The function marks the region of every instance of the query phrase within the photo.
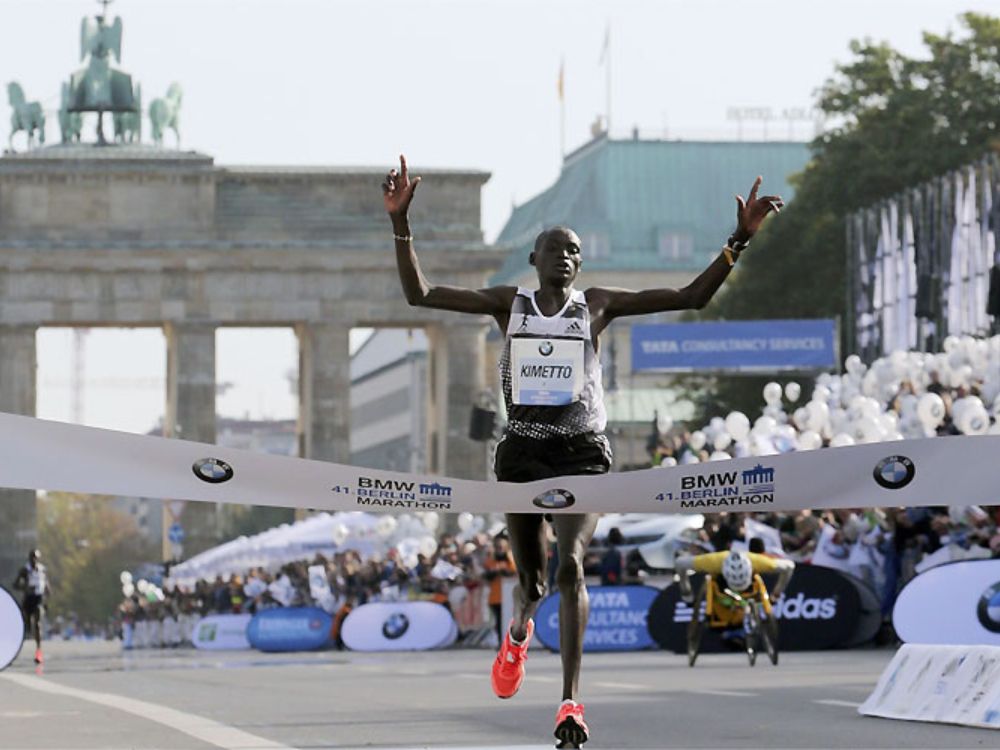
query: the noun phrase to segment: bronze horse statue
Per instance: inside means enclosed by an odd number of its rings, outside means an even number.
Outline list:
[[[12,108],[11,127],[9,146],[13,151],[13,139],[15,132],[26,131],[29,149],[34,145],[34,137],[37,132],[40,145],[45,143],[45,116],[39,101],[27,102],[21,86],[15,82],[10,82],[7,87],[9,102]]]
[[[180,144],[179,123],[179,114],[182,98],[182,89],[177,82],[171,84],[165,97],[154,99],[151,103],[149,109],[149,115],[153,139],[157,146],[161,146],[163,141],[163,135],[166,128],[172,129],[175,134],[178,148]]]

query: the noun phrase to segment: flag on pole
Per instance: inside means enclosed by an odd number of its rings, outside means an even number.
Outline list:
[[[606,30],[604,39],[598,64],[600,65],[604,63],[609,53],[610,41],[610,22],[608,22],[606,26]]]
[[[561,59],[557,87],[559,100],[564,102],[564,59]]]

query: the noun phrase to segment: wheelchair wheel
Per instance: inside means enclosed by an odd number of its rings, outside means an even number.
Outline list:
[[[769,617],[761,623],[759,628],[761,639],[772,664],[776,666],[779,660],[778,641],[778,627],[777,622],[773,617]]]

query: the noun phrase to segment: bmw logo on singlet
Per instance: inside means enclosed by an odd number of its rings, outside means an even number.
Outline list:
[[[908,485],[915,476],[915,467],[913,461],[905,456],[893,455],[881,460],[874,469],[873,476],[877,484],[885,489],[898,490]]]
[[[406,615],[401,612],[397,612],[390,615],[383,624],[382,631],[383,636],[390,640],[394,640],[403,636],[407,631],[410,623]]]
[[[544,341],[539,345],[538,349],[539,353],[543,356],[547,356],[551,355],[554,349],[553,344],[549,341]]]
[[[192,467],[194,474],[200,479],[208,483],[216,484],[225,482],[233,478],[234,474],[233,468],[223,460],[209,457],[195,461]]]
[[[549,510],[563,509],[572,506],[575,502],[575,498],[573,494],[567,490],[563,489],[553,489],[542,493],[533,499],[533,504],[537,507]]]

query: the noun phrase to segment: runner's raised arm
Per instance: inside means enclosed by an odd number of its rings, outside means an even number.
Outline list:
[[[408,210],[417,186],[422,179],[418,176],[410,179],[405,157],[400,154],[400,169],[390,171],[382,185],[384,205],[392,223],[398,271],[405,296],[410,305],[474,314],[505,315],[509,310],[516,289],[512,287],[495,287],[476,290],[449,286],[431,284],[423,274],[415,251],[408,216]]]

